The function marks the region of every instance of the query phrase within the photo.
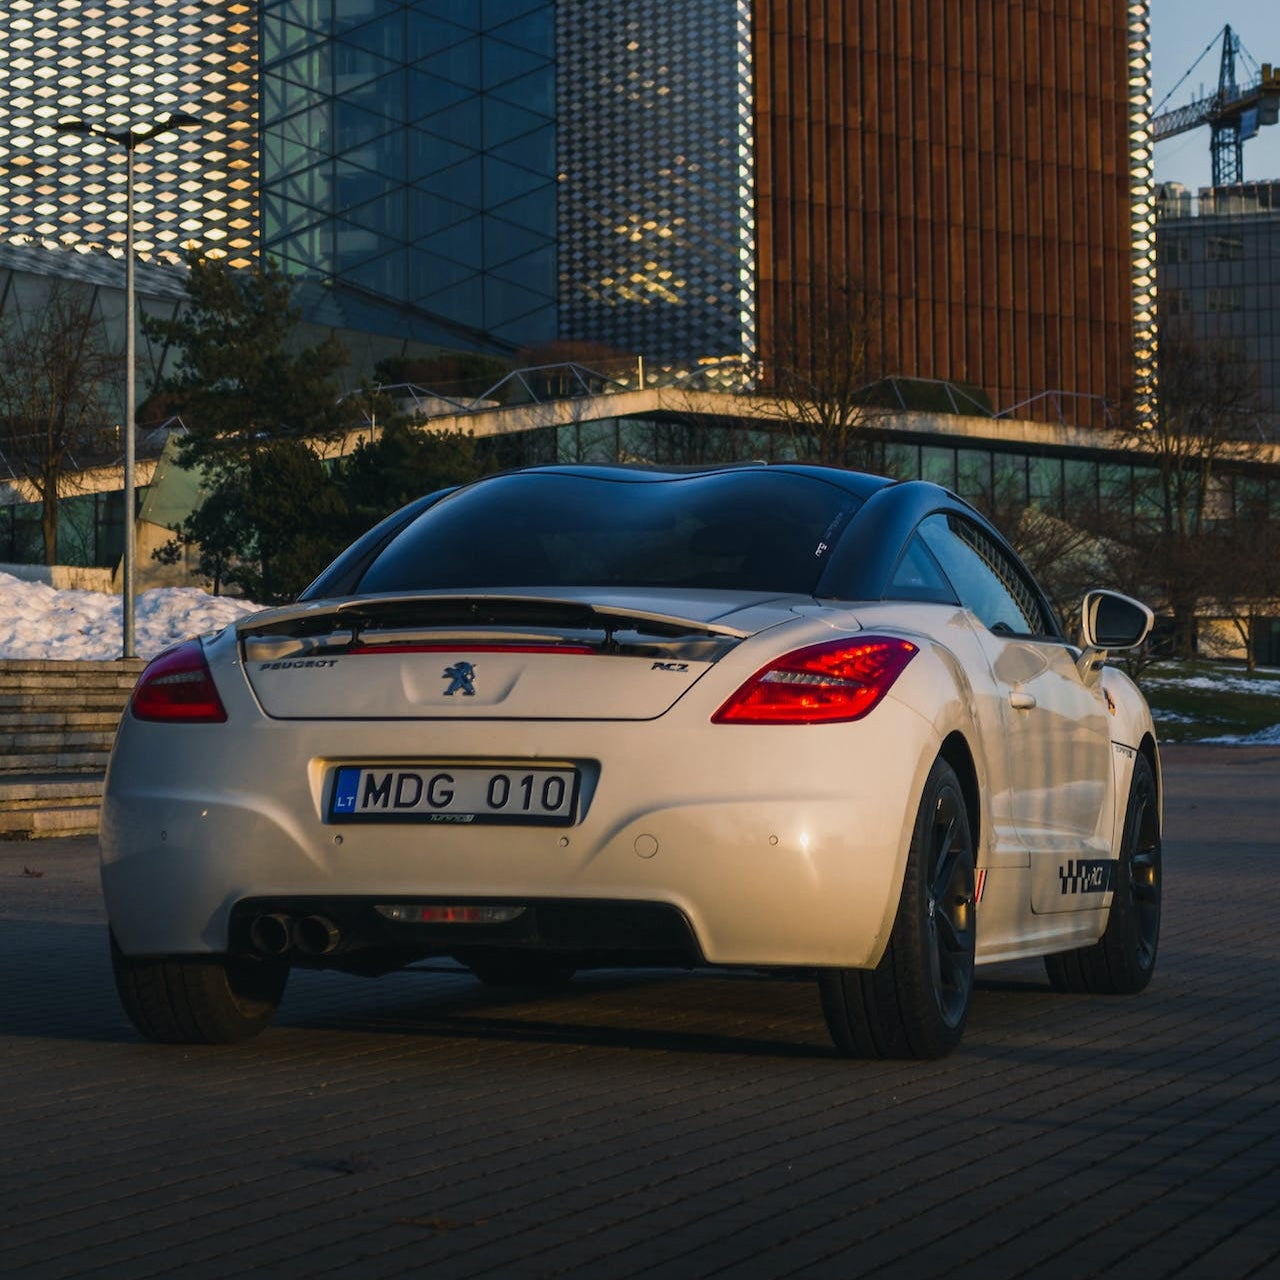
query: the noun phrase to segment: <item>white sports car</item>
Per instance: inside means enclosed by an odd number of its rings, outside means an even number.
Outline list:
[[[1066,640],[1045,597],[1002,537],[966,503],[937,486],[801,465],[746,465],[692,473],[563,466],[514,471],[418,500],[358,540],[291,606],[271,609],[162,654],[141,674],[108,768],[101,829],[102,872],[118,991],[137,1029],[160,1042],[240,1040],[269,1024],[293,964],[377,975],[432,956],[452,956],[488,983],[547,984],[594,966],[740,966],[813,975],[837,1049],[858,1056],[941,1056],[961,1039],[976,965],[1042,955],[1055,987],[1136,993],[1151,977],[1158,943],[1161,882],[1159,759],[1146,702],[1105,653],[1141,644],[1153,620],[1145,606],[1106,590],[1086,595],[1079,646]]]

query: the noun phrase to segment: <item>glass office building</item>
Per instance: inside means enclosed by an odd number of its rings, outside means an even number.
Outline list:
[[[337,298],[377,300],[370,319],[384,333],[431,326],[453,344],[513,353],[557,338],[594,341],[662,360],[767,356],[782,342],[817,350],[816,321],[840,295],[867,299],[874,314],[875,373],[981,386],[996,406],[1041,415],[1038,396],[1076,397],[1087,425],[1088,402],[1142,387],[1151,287],[1145,2],[973,1],[828,0],[821,6],[748,0],[0,0],[0,238],[118,248],[123,238],[123,164],[107,142],[57,135],[56,120],[66,113],[117,125],[179,109],[200,116],[202,127],[139,150],[139,252],[175,256],[188,244],[246,264],[265,254]]]
[[[1158,268],[1160,306],[1167,322],[1210,343],[1214,358],[1230,369],[1240,385],[1250,388],[1259,428],[1268,439],[1280,440],[1280,266],[1280,180],[1203,189],[1196,198],[1172,183],[1162,189],[1159,203]]]
[[[452,322],[459,330],[517,346],[556,337],[556,101],[555,3],[546,0],[263,0],[259,6],[263,253],[277,257],[291,273],[334,281]]]

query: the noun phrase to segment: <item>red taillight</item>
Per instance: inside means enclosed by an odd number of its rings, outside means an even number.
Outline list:
[[[752,676],[712,716],[713,723],[784,724],[805,724],[856,720],[866,715],[878,704],[919,649],[911,642],[893,637],[867,636],[826,642],[800,649],[775,660]]]
[[[158,655],[144,670],[133,692],[130,705],[133,716],[148,721],[194,723],[225,723],[227,715],[215,686],[200,643],[192,639]]]

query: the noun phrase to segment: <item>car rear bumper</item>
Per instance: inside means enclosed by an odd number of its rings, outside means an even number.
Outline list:
[[[121,950],[132,955],[219,953],[243,946],[243,919],[261,903],[294,916],[306,900],[393,902],[507,902],[548,904],[644,904],[686,921],[692,958],[719,965],[868,967],[877,963],[893,923],[919,790],[937,747],[930,726],[911,711],[887,700],[866,723],[792,728],[706,726],[682,735],[655,723],[502,725],[502,756],[577,761],[584,777],[582,811],[573,827],[366,824],[325,821],[326,790],[335,760],[386,757],[389,740],[404,760],[423,754],[422,737],[440,726],[404,725],[263,725],[261,732],[231,736],[224,726],[153,726],[126,719],[108,778],[101,823],[102,879],[110,921]],[[449,755],[473,760],[493,754],[494,726],[450,725]],[[445,941],[424,928],[402,945],[448,951]],[[572,948],[567,934],[545,945]]]

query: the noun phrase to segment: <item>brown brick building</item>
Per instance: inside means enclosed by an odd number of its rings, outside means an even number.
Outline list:
[[[561,6],[562,293],[568,332],[672,356],[704,353],[709,339],[731,350],[733,337],[767,359],[777,340],[791,341],[843,296],[866,297],[875,312],[878,373],[974,383],[1002,410],[1049,392],[1118,399],[1135,388],[1135,313],[1150,305],[1141,277],[1150,268],[1143,229],[1134,254],[1134,208],[1151,199],[1135,121],[1146,97],[1146,5],[1115,0],[748,0],[642,0]],[[596,15],[585,29],[568,25],[573,9]],[[737,292],[715,287],[737,264]]]
[[[760,347],[767,352],[777,332],[803,327],[816,298],[819,310],[833,286],[854,280],[879,304],[882,371],[978,384],[1004,409],[1048,390],[1116,398],[1134,385],[1134,327],[1130,283],[1130,193],[1127,7],[1118,0],[909,0],[872,4],[849,0],[758,0],[755,9],[758,282]]]

